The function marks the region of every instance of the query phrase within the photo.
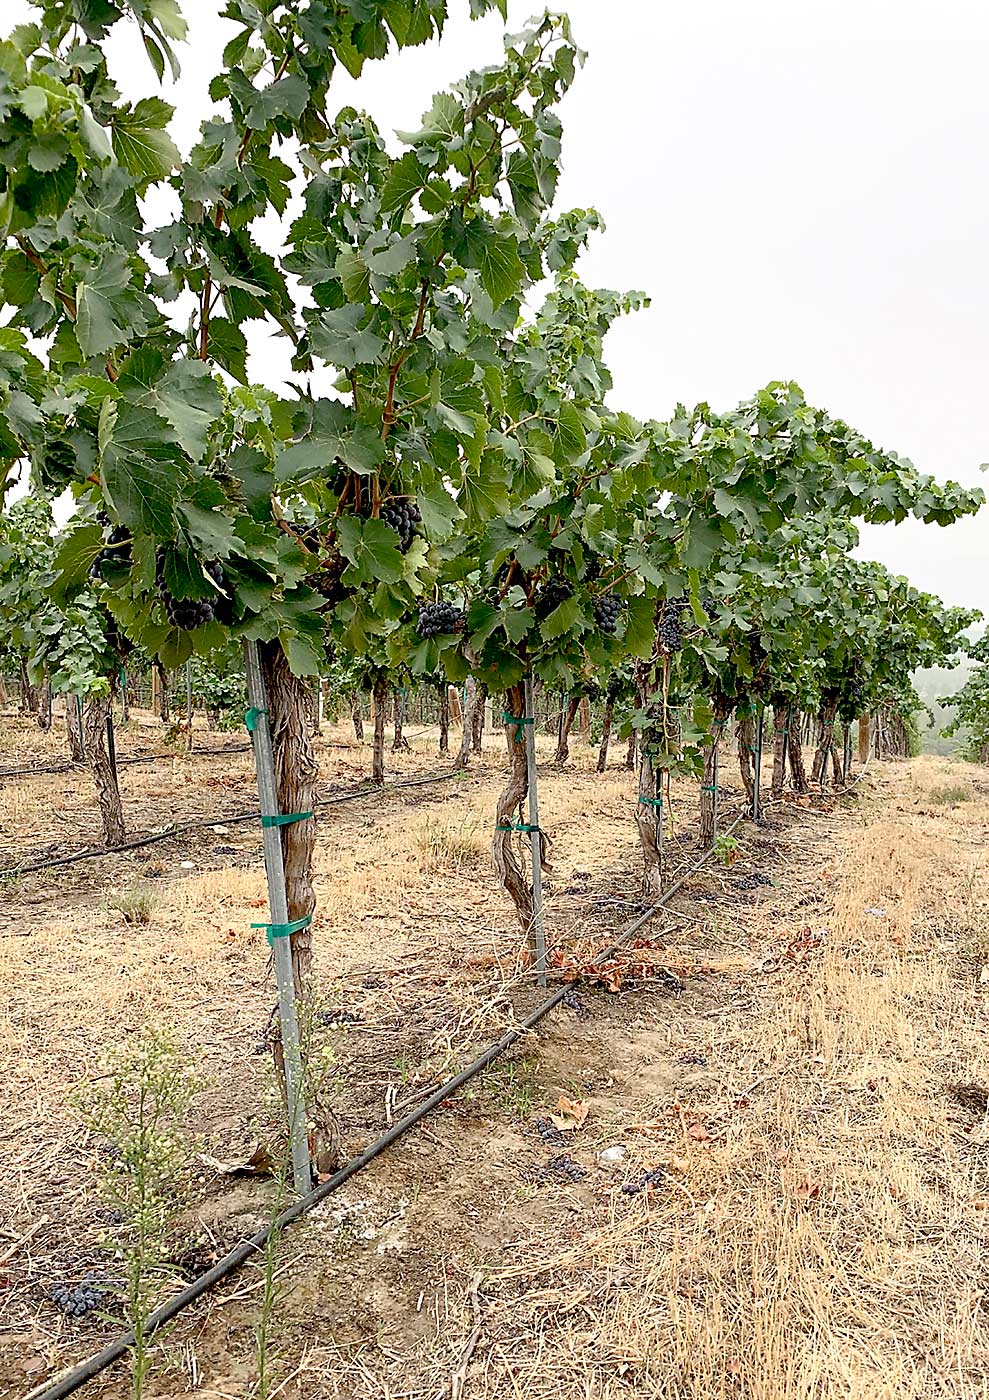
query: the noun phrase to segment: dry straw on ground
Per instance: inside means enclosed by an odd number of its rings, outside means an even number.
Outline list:
[[[284,1239],[277,1344],[279,1394],[300,1400],[674,1397],[678,1400],[863,1400],[984,1395],[989,1355],[983,1303],[989,1138],[981,1089],[989,1085],[986,1032],[989,775],[943,759],[880,767],[849,802],[777,812],[763,831],[745,828],[739,862],[701,875],[630,954],[619,994],[584,990],[524,1044]],[[65,1093],[97,1070],[103,1046],[122,1042],[149,1018],[171,1023],[203,1078],[190,1140],[190,1201],[176,1229],[175,1258],[197,1269],[266,1217],[266,1184],[213,1178],[195,1154],[230,1162],[271,1131],[279,1113],[260,1039],[270,995],[264,943],[247,929],[265,900],[257,832],[234,828],[57,876],[23,877],[10,892],[0,952],[0,1119],[7,1178],[0,1251],[35,1231],[12,1255],[0,1304],[0,1396],[23,1394],[47,1371],[93,1350],[114,1328],[94,1322],[66,1327],[43,1300],[44,1284],[101,1263],[96,1144],[81,1134]],[[500,772],[499,736],[494,736],[466,782],[373,798],[323,817],[317,859],[321,999],[315,1033],[354,1150],[516,1016],[528,993],[519,982],[521,942],[487,869],[487,830]],[[598,779],[592,751],[578,742],[568,771],[544,774],[544,819],[557,838],[547,923],[552,940],[577,963],[628,917],[638,900],[631,778],[618,768]],[[259,1275],[249,1269],[185,1316],[161,1346],[154,1395],[249,1396]],[[132,811],[215,814],[250,801],[249,755],[216,763],[180,760],[126,770]],[[6,834],[20,847],[49,840],[64,791],[77,830],[91,815],[83,778],[35,778]],[[339,732],[325,748],[328,787],[356,782],[368,759]],[[588,1105],[587,1121],[554,1144],[536,1130],[561,1095]],[[392,761],[404,776],[438,767],[432,733]],[[617,1169],[599,1166],[599,1151],[623,1142],[628,1153]],[[573,1185],[550,1164],[564,1154],[585,1174]],[[126,1393],[118,1372],[93,1387],[96,1394]],[[946,804],[938,791],[954,784],[971,796]]]

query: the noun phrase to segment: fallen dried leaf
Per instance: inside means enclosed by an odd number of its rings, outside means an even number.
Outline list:
[[[561,1094],[558,1100],[558,1112],[548,1114],[549,1118],[558,1131],[574,1131],[586,1121],[589,1110],[589,1104],[584,1100],[570,1100],[565,1096]]]

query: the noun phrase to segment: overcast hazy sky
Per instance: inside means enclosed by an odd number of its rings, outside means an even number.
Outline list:
[[[666,417],[678,401],[727,408],[773,378],[797,379],[810,399],[940,477],[989,486],[978,465],[989,458],[987,391],[989,304],[989,95],[989,11],[983,3],[853,0],[797,5],[769,0],[705,0],[681,7],[644,0],[572,0],[566,7],[589,60],[563,107],[565,172],[559,190],[559,207],[595,205],[608,225],[582,260],[580,271],[592,284],[645,289],[653,305],[613,330],[607,349],[615,380],[612,402],[643,417]],[[434,90],[500,55],[502,23],[496,14],[471,25],[466,0],[450,0],[454,16],[442,41],[369,66],[358,85],[341,72],[334,80],[340,105],[360,101],[387,131],[414,126]],[[989,608],[989,507],[978,517],[945,530],[913,524],[865,530],[863,551],[952,602]],[[186,151],[206,110],[205,87],[235,26],[218,18],[221,0],[183,0],[193,43],[185,50],[173,134]],[[156,83],[131,26],[114,40],[114,75],[127,96],[146,95]],[[276,385],[285,365],[283,347],[263,332],[253,338],[253,375]],[[25,0],[1,0],[0,32],[28,15]],[[510,0],[509,27],[518,27],[533,11],[531,0]]]

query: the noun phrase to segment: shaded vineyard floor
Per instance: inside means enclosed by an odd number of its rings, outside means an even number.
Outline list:
[[[534,1034],[290,1232],[281,1243],[273,1359],[279,1393],[289,1397],[728,1396],[919,1396],[980,1394],[986,1366],[983,1229],[989,1135],[960,1084],[988,1084],[984,986],[989,775],[943,759],[871,769],[853,797],[823,807],[788,804],[759,829],[744,823],[736,864],[705,869],[606,978],[616,991],[585,987]],[[199,1078],[189,1132],[187,1193],[172,1225],[169,1291],[269,1218],[273,1187],[217,1172],[272,1138],[279,1114],[262,1029],[271,999],[264,942],[247,927],[265,908],[258,833],[242,827],[17,881],[7,892],[0,950],[0,1122],[5,1178],[0,1255],[35,1228],[0,1270],[0,1394],[19,1395],[115,1334],[109,1321],[64,1322],[43,1295],[49,1283],[116,1271],[111,1234],[100,1221],[99,1142],[81,1128],[68,1092],[99,1073],[102,1053],[152,1023],[171,1025]],[[353,1153],[533,1005],[516,929],[488,871],[487,836],[502,763],[497,734],[464,780],[427,789],[385,792],[322,817],[317,859],[319,1000],[311,1032]],[[579,968],[639,906],[631,776],[617,767],[601,778],[580,742],[565,773],[542,765],[543,819],[555,838],[547,928],[559,964]],[[250,1396],[261,1274],[248,1268],[184,1315],[162,1339],[149,1395]],[[220,812],[234,781],[238,805],[250,806],[250,755],[125,769],[131,810]],[[324,782],[358,782],[368,755],[326,728]],[[581,1127],[549,1142],[537,1130],[562,1096],[589,1109]],[[438,769],[432,734],[392,761],[397,776]],[[62,790],[50,785],[46,796],[25,796],[24,826],[51,820]],[[119,1370],[89,1388],[107,1396],[127,1393]],[[72,774],[65,801],[85,806],[84,775]],[[686,790],[680,796],[686,862],[693,810]],[[123,914],[147,902],[149,923],[128,923]],[[621,1144],[627,1155],[614,1167],[598,1154]],[[938,800],[952,783],[966,794],[953,804]]]

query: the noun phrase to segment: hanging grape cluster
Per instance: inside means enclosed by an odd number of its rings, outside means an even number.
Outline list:
[[[218,561],[210,561],[204,564],[205,571],[221,591],[211,599],[174,598],[165,581],[166,549],[158,549],[156,557],[156,577],[157,587],[169,624],[181,630],[191,631],[216,619],[228,625],[233,621],[232,603],[225,595],[228,586],[225,573]]]
[[[420,609],[417,625],[417,632],[421,637],[426,638],[463,631],[466,624],[466,613],[449,602],[441,601],[427,604]]]
[[[347,566],[347,562],[339,552],[334,552],[321,561],[317,570],[309,576],[309,581],[313,588],[331,603],[339,602],[350,590],[342,584],[342,575]]]
[[[211,601],[215,620],[223,625],[228,626],[232,625],[234,621],[233,606],[231,595],[232,587],[223,567],[218,561],[209,561],[204,564],[205,571],[217,587],[217,595]]]
[[[302,547],[312,553],[319,553],[322,545],[322,537],[319,525],[315,523],[301,522],[286,519],[283,523],[289,532],[295,537]]]
[[[382,503],[379,513],[380,520],[395,531],[400,538],[399,548],[401,553],[407,553],[412,544],[417,526],[422,521],[421,512],[415,503],[405,498],[392,497]]]
[[[549,577],[536,596],[534,607],[536,617],[542,620],[573,595],[573,586],[561,575],[556,574]]]
[[[688,604],[686,599],[666,599],[662,606],[659,624],[659,640],[661,648],[667,655],[679,652],[682,646],[683,634],[682,616]]]
[[[593,617],[600,633],[607,635],[615,635],[622,605],[620,600],[614,594],[606,594],[594,600],[593,607]]]
[[[105,566],[109,567],[129,568],[132,562],[132,547],[130,531],[126,527],[118,526],[112,528],[101,550],[94,560],[89,573],[95,579],[103,579]],[[108,524],[108,520],[100,522]]]

